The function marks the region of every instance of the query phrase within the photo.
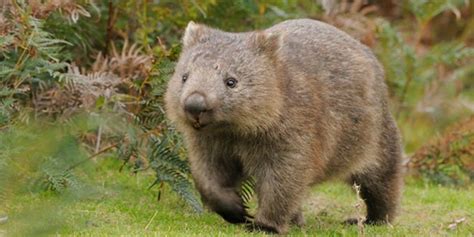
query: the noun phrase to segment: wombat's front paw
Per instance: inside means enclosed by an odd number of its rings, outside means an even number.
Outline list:
[[[246,208],[242,205],[243,206],[233,205],[222,205],[216,211],[220,216],[228,222],[235,224],[244,223],[249,223],[253,217],[249,214],[247,213]]]
[[[244,205],[240,197],[236,195],[232,195],[232,199],[230,195],[225,199],[221,200],[217,205],[215,205],[214,211],[220,215],[224,219],[228,222],[236,224],[243,223],[250,223],[253,217],[246,211],[248,207]]]

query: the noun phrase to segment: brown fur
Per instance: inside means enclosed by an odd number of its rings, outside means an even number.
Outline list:
[[[249,223],[249,218],[238,192],[241,182],[249,176],[255,177],[258,200],[258,209],[251,226],[257,229],[279,233],[286,233],[290,222],[300,225],[304,222],[301,211],[301,205],[309,186],[333,179],[340,179],[361,184],[361,194],[367,205],[367,223],[382,223],[393,220],[399,201],[402,180],[400,174],[401,152],[399,132],[387,106],[387,92],[382,68],[369,49],[336,28],[317,21],[302,19],[283,22],[263,31],[243,33],[228,33],[190,22],[183,38],[184,48],[166,93],[166,108],[168,116],[182,133],[188,150],[192,173],[197,187],[205,204],[228,221],[234,223]],[[238,81],[234,88],[227,85],[230,77]]]

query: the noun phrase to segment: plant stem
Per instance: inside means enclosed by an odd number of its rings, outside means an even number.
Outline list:
[[[115,11],[112,0],[109,0],[108,3],[108,14],[107,25],[105,42],[106,46],[105,47],[105,54],[106,56],[108,52],[110,47],[110,42],[112,37],[114,21],[115,21]]]
[[[117,143],[111,145],[106,147],[98,152],[85,159],[74,164],[67,169],[67,171],[69,171],[88,161],[107,151],[117,146],[119,144]]]

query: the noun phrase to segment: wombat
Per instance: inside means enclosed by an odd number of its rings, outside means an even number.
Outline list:
[[[183,39],[183,48],[173,76],[169,82],[165,98],[167,116],[182,134],[188,151],[191,170],[195,183],[204,203],[230,223],[247,223],[249,228],[277,233],[287,233],[290,222],[299,225],[304,223],[301,207],[310,186],[326,181],[339,179],[351,184],[356,183],[361,186],[360,193],[367,206],[366,224],[386,223],[393,220],[399,201],[402,183],[401,170],[401,149],[399,132],[388,107],[388,95],[383,68],[369,49],[345,33],[325,23],[307,19],[285,21],[265,30],[241,33],[230,33],[191,22],[187,26]],[[254,177],[258,207],[254,219],[248,214],[239,194],[240,183],[249,177]]]

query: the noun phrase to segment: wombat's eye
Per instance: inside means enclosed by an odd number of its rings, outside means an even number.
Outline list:
[[[234,78],[227,78],[225,81],[226,86],[230,88],[235,88],[236,84],[237,84],[237,80]]]
[[[186,74],[182,75],[182,81],[183,83],[187,81],[188,77],[188,76],[187,72]]]

